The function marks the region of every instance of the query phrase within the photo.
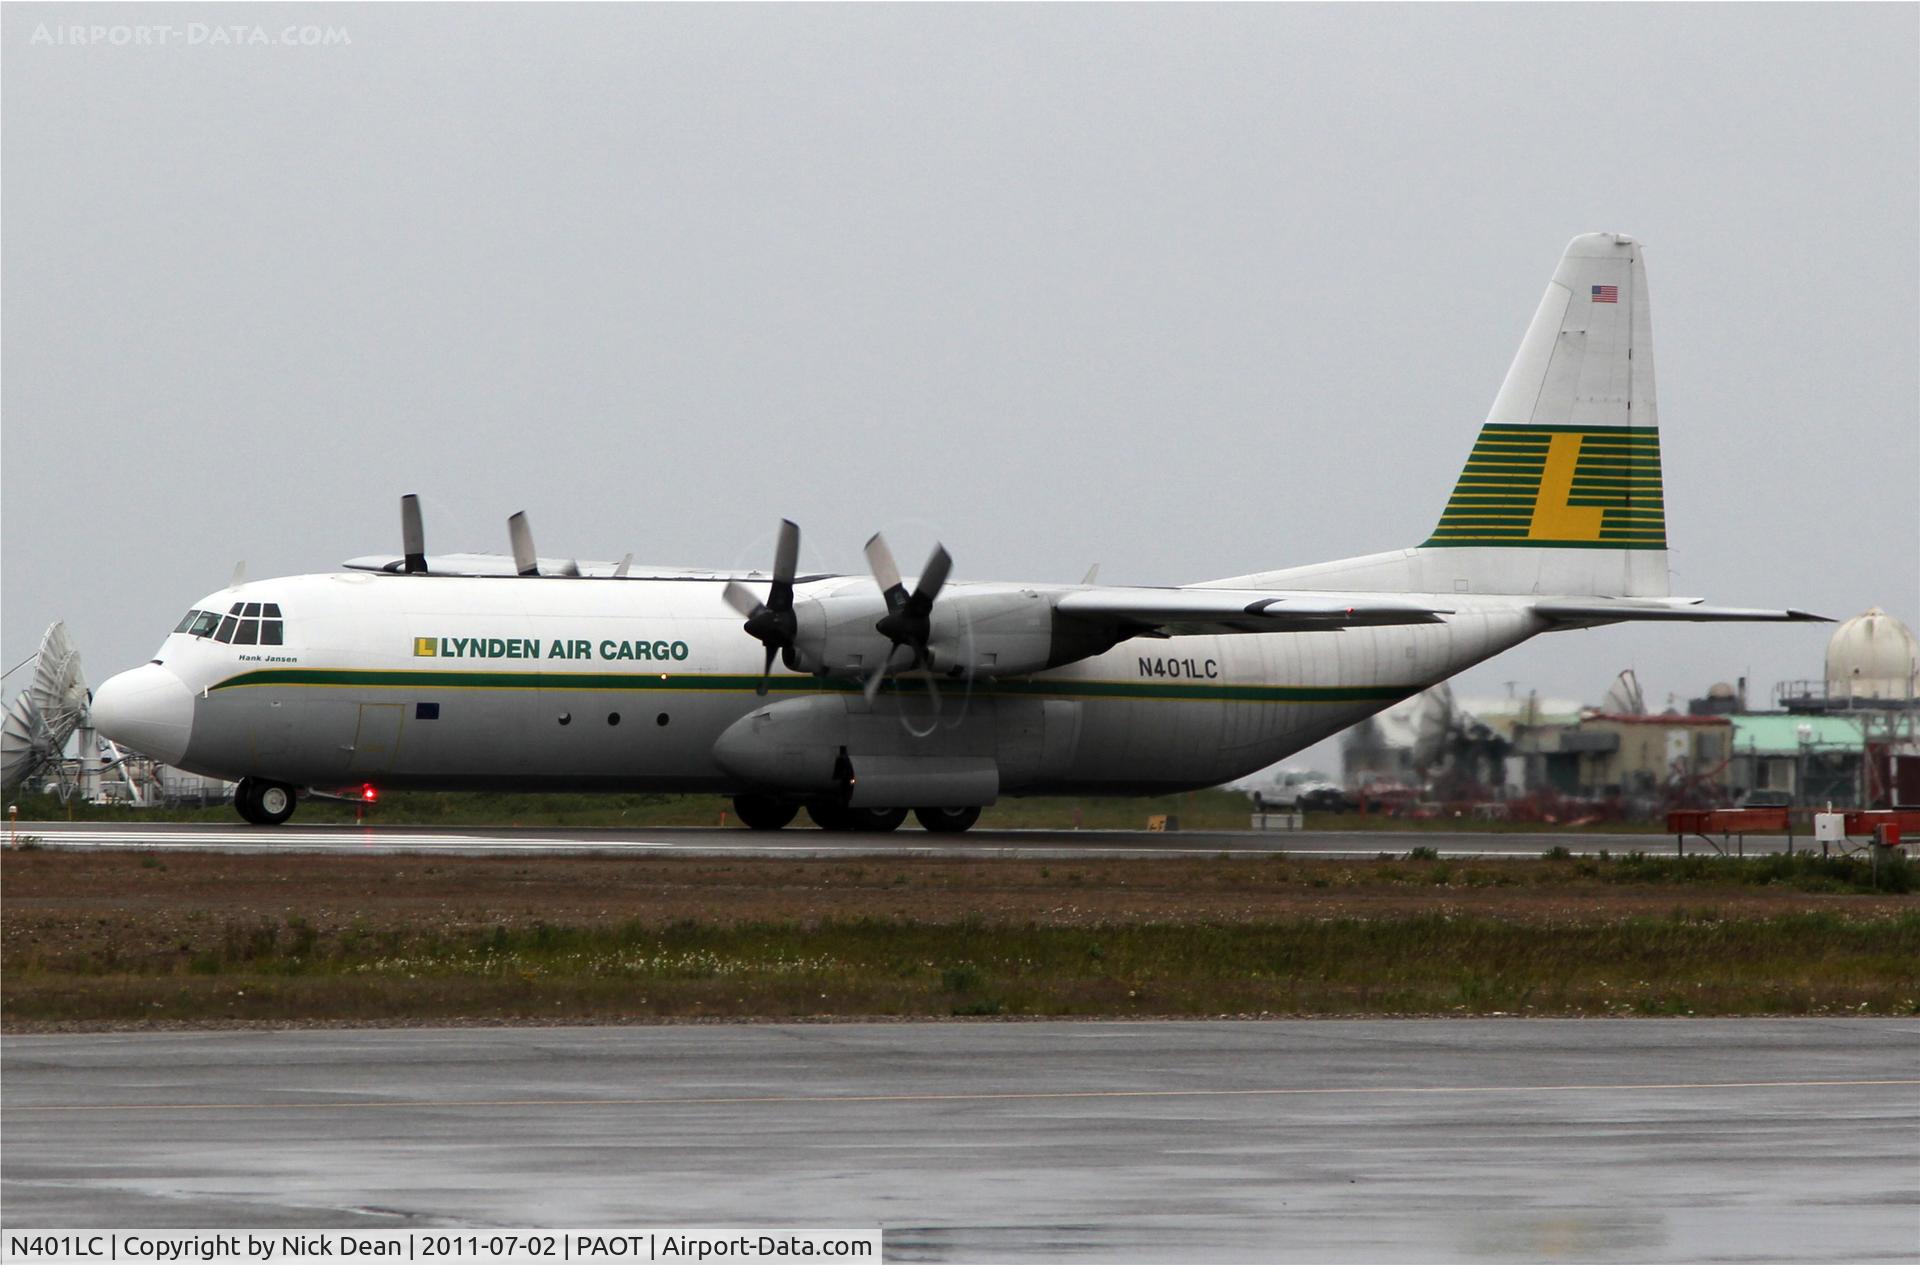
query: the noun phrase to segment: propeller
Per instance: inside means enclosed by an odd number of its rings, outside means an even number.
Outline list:
[[[538,563],[529,522],[524,510],[509,516],[508,527],[516,572],[523,577],[539,575]]]
[[[425,574],[428,570],[425,554],[423,524],[418,494],[404,494],[401,499],[401,510],[404,562],[404,572],[411,574]]]
[[[729,580],[723,593],[724,599],[745,618],[744,630],[766,646],[762,676],[755,692],[763,697],[767,692],[771,669],[776,655],[793,646],[797,632],[797,620],[793,612],[793,584],[799,552],[800,530],[792,521],[783,519],[780,526],[772,580],[767,597],[763,602],[753,591],[737,581]]]
[[[897,649],[905,646],[914,654],[904,670],[934,666],[928,644],[931,634],[931,607],[951,572],[952,558],[943,546],[936,544],[912,593],[907,592],[891,552],[878,532],[864,546],[870,568],[889,611],[875,624],[876,630],[889,639],[890,649],[865,684],[865,695],[870,703],[877,695],[881,682],[891,668]]]

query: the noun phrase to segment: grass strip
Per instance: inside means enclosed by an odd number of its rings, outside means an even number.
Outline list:
[[[322,932],[299,918],[228,921],[214,937],[166,951],[16,949],[7,959],[0,1014],[10,1024],[143,1022],[635,1019],[844,1016],[1567,1015],[1920,1014],[1920,911],[1861,917],[1827,911],[1726,919],[1708,911],[1677,911],[1666,917],[1527,923],[1453,914],[1082,925],[861,918],[716,924],[693,920],[481,928],[449,932],[358,926]]]

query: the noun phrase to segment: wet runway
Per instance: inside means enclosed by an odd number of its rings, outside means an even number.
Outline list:
[[[1909,1261],[1920,1244],[1920,1019],[848,1024],[11,1036],[0,1049],[6,1146],[0,1158],[0,1210],[10,1231],[42,1226],[882,1226],[889,1260],[1175,1259],[1298,1261],[1592,1260]]]
[[[123,822],[108,823],[22,822],[18,832],[52,846],[330,853],[442,852],[471,855],[498,853],[674,853],[696,856],[828,857],[871,855],[1060,859],[1137,856],[1293,855],[1342,858],[1369,857],[1427,846],[1443,857],[1530,857],[1560,846],[1575,854],[1646,852],[1672,855],[1676,848],[1674,836],[1648,833],[1316,831],[1246,831],[974,830],[962,835],[936,835],[908,827],[888,834],[842,834],[801,827],[770,833],[720,828],[445,828],[372,824],[250,827],[236,821],[233,825]],[[1729,853],[1742,847],[1746,856],[1786,850],[1786,836],[1758,835],[1725,844]],[[1713,853],[1713,846],[1696,837],[1686,840],[1686,854]],[[1800,837],[1794,845],[1803,851],[1811,841]]]

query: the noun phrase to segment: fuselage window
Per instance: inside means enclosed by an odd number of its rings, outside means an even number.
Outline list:
[[[255,619],[242,619],[238,623],[233,640],[233,644],[246,645],[253,645],[258,644],[259,630],[259,621]]]
[[[195,610],[190,610],[183,618],[173,631],[177,634],[188,632],[202,612]]]
[[[220,617],[217,613],[205,611],[198,611],[191,626],[187,631],[193,636],[205,638],[213,634],[220,621]]]
[[[261,607],[260,603],[246,603],[241,613],[245,617],[258,617],[261,612]]]
[[[229,614],[222,619],[218,629],[214,636],[215,640],[222,643],[230,643],[233,638],[238,621],[234,615]]]
[[[262,621],[260,635],[260,645],[282,645],[282,621],[278,619],[267,619]]]

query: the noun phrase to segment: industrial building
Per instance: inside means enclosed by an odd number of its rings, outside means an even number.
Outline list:
[[[1444,686],[1425,692],[1355,727],[1342,739],[1346,781],[1355,788],[1388,781],[1417,788],[1426,800],[1504,800],[1538,797],[1592,801],[1612,812],[1641,816],[1676,807],[1753,803],[1920,808],[1920,643],[1903,622],[1876,606],[1838,625],[1829,640],[1822,677],[1777,684],[1771,710],[1749,710],[1747,682],[1717,683],[1683,712],[1648,714],[1631,671],[1621,673],[1598,707],[1531,695],[1491,700],[1456,700]]]

